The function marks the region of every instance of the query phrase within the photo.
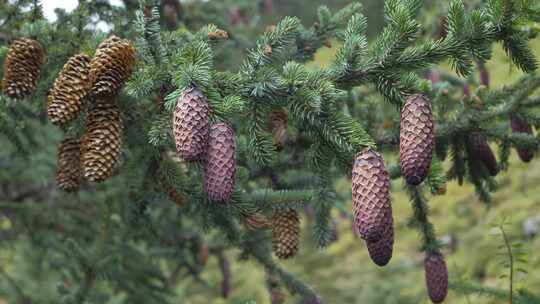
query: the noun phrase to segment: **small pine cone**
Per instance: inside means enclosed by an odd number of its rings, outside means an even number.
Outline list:
[[[275,209],[272,218],[272,238],[273,250],[276,256],[281,259],[287,259],[296,255],[299,248],[300,226],[299,216],[295,209]]]
[[[270,113],[269,118],[268,126],[272,134],[274,143],[279,149],[283,148],[287,139],[288,116],[287,112],[283,109],[279,110],[275,110]]]
[[[212,126],[210,130],[208,148],[204,165],[204,176],[206,192],[210,200],[218,202],[228,202],[232,196],[235,184],[236,162],[236,146],[234,130],[228,125],[224,123],[219,123]]]
[[[14,99],[21,99],[32,94],[35,90],[40,73],[41,67],[44,61],[44,51],[40,43],[35,40],[27,38],[21,38],[14,41],[9,48],[4,64],[4,76],[2,82],[3,94]]]
[[[425,276],[428,293],[430,298],[433,303],[439,303],[443,302],[447,295],[448,289],[448,272],[446,264],[443,256],[439,253],[428,253],[426,257],[424,262],[425,270]]]
[[[195,88],[187,88],[179,98],[177,104],[176,109],[173,115],[172,123],[177,152],[179,157],[187,161],[201,160],[207,148],[209,129],[209,116],[210,110],[207,99],[201,91]]]
[[[210,256],[210,251],[208,246],[206,243],[202,242],[201,241],[196,257],[197,263],[201,266],[205,266],[208,260],[209,254]]]
[[[285,303],[285,294],[278,288],[272,288],[269,290],[270,298],[270,303],[273,304],[281,304]]]
[[[330,234],[329,243],[334,243],[338,241],[339,239],[339,232],[337,224],[335,220],[332,220],[330,223]]]
[[[120,110],[116,105],[106,102],[101,101],[96,103],[87,116],[86,127],[81,150],[84,177],[90,181],[97,182],[101,182],[112,176],[119,160],[122,138],[123,127],[122,116]]]
[[[231,274],[230,263],[226,257],[221,253],[218,257],[219,261],[219,266],[222,273],[221,294],[223,298],[227,298],[230,294],[231,290]]]
[[[366,149],[357,155],[352,172],[352,194],[354,217],[354,229],[361,238],[367,241],[374,242],[379,241],[383,236],[388,225],[386,220],[387,214],[391,210],[390,197],[390,181],[389,174],[385,167],[382,157],[376,152],[370,149]]]
[[[304,304],[323,304],[322,298],[320,296],[316,295],[315,296],[307,297],[301,302]]]
[[[83,54],[79,54],[70,58],[67,63],[63,66],[62,70],[56,79],[51,92],[48,97],[47,111],[49,119],[53,124],[61,126],[76,118],[81,110],[83,105],[83,100],[89,92],[92,85],[92,81],[89,75],[90,65],[89,65],[91,58]]]
[[[267,217],[265,216],[261,213],[255,213],[244,217],[244,223],[247,229],[254,231],[259,230],[265,230],[271,228],[271,224]]]
[[[386,223],[387,221],[386,228],[382,237],[379,241],[373,242],[366,241],[366,244],[370,257],[375,264],[382,267],[388,264],[392,257],[393,251],[394,237],[394,233],[392,213],[390,208],[390,212],[387,214]]]
[[[64,140],[63,140],[58,149],[58,157],[56,181],[59,188],[67,192],[74,192],[78,190],[80,185],[81,179],[80,154],[80,149],[81,143],[80,139],[69,138]]]
[[[97,49],[94,57],[90,63],[90,74],[93,80],[93,86],[91,90],[91,95],[95,97],[112,97],[118,94],[125,81],[129,78],[133,70],[136,58],[136,54],[135,49],[129,40],[122,39],[116,36],[112,36],[100,43]]]
[[[187,201],[185,197],[177,191],[177,190],[173,185],[169,184],[166,189],[169,199],[177,205],[180,206],[182,206],[187,203]]]
[[[529,135],[533,135],[533,131],[531,125],[529,124],[519,116],[513,113],[510,117],[511,126],[513,133],[524,133]],[[531,161],[534,156],[534,151],[523,149],[517,148],[518,155],[523,162],[527,163]]]
[[[498,167],[497,162],[495,156],[488,143],[485,137],[481,133],[477,132],[473,132],[469,138],[469,143],[470,153],[473,161],[477,161],[483,163],[486,168],[491,176],[496,176],[498,172]]]
[[[409,97],[402,109],[401,114],[400,143],[400,161],[401,171],[408,184],[417,185],[421,183],[427,176],[431,162],[433,150],[435,145],[435,131],[432,112],[430,103],[427,97],[423,95],[417,94]]]

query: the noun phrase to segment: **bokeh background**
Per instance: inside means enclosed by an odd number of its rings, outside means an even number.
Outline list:
[[[512,241],[521,243],[527,258],[515,280],[516,290],[522,288],[540,297],[540,190],[540,158],[528,164],[521,163],[513,151],[509,171],[499,174],[496,179],[499,187],[489,207],[479,201],[470,185],[459,186],[452,182],[448,184],[447,195],[430,199],[431,219],[443,244],[453,288],[445,304],[471,304],[505,303],[505,300],[489,294],[467,293],[467,287],[506,288],[509,280],[501,276],[507,271],[499,263],[502,240],[494,226],[505,221],[507,231]],[[334,213],[337,230],[336,239],[326,250],[318,250],[312,236],[309,209],[302,216],[302,244],[300,253],[296,258],[281,263],[288,269],[313,286],[328,303],[369,303],[406,304],[429,303],[424,288],[423,256],[419,249],[419,234],[408,225],[411,211],[407,196],[401,192],[401,181],[395,181],[392,194],[396,226],[396,240],[393,259],[387,267],[379,268],[370,261],[363,243],[352,234],[350,221],[346,213]],[[221,276],[217,259],[211,257],[202,275],[205,285],[191,279],[181,280],[177,290],[181,303],[262,303],[270,303],[264,280],[264,273],[250,262],[239,261],[239,252],[230,252],[229,257],[232,262],[232,291],[230,299],[222,299],[220,295]],[[28,243],[22,240],[12,247],[0,249],[0,264],[12,280],[23,280],[30,272],[41,278],[35,282],[25,282],[28,294],[41,294],[44,299],[54,298],[58,278],[48,269],[30,269],[25,261],[29,257],[16,254]],[[265,14],[252,21],[260,31],[287,15],[299,16],[307,25],[315,20],[317,6],[324,4],[335,10],[352,1],[340,0],[273,0],[272,14]],[[33,179],[40,177],[39,183],[47,184],[54,175],[55,146],[43,147],[25,163],[33,167],[32,172],[20,172],[19,179],[31,174]],[[522,74],[511,65],[500,46],[496,46],[493,60],[487,66],[490,73],[493,88],[498,88],[519,78]],[[364,0],[365,14],[369,20],[369,31],[372,36],[383,26],[382,10],[383,0]],[[445,1],[425,1],[423,20],[428,29],[435,25]],[[317,53],[315,61],[309,64],[312,68],[327,65],[332,59],[338,46],[334,43],[333,47],[323,49]],[[48,16],[54,17],[51,13],[55,7],[72,8],[76,1],[49,1],[42,1]],[[350,197],[350,181],[343,179],[335,185],[340,197]],[[10,284],[0,275],[0,304],[10,303],[4,297]],[[0,148],[0,172],[10,163],[23,160],[6,159]],[[0,217],[0,232],[9,228],[10,223],[6,218]],[[43,138],[59,137],[52,129],[43,129]],[[540,39],[535,39],[532,46],[540,58]],[[441,70],[450,73],[449,67],[442,65]],[[0,146],[5,145],[5,139],[0,135]],[[119,0],[111,3],[121,5]],[[120,297],[116,303],[123,303]],[[188,7],[190,1],[184,1]]]

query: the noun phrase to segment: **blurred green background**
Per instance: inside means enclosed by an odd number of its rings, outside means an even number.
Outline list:
[[[540,233],[540,192],[537,187],[540,182],[540,158],[528,164],[521,163],[513,151],[509,170],[498,175],[496,179],[500,186],[489,208],[478,200],[471,185],[459,186],[453,182],[448,184],[447,195],[430,198],[431,219],[441,240],[447,244],[444,250],[447,260],[451,281],[456,284],[470,284],[491,287],[506,288],[509,281],[498,277],[506,271],[498,264],[501,241],[491,225],[506,220],[509,224],[507,228],[512,241],[522,241],[529,258],[525,266],[529,273],[517,273],[515,289],[524,288],[540,297],[540,238],[532,235],[536,228]],[[338,229],[338,240],[325,250],[319,250],[311,237],[312,224],[307,216],[302,216],[302,243],[300,254],[293,259],[281,263],[286,268],[313,286],[328,303],[375,303],[390,304],[429,303],[424,287],[423,255],[419,250],[419,234],[407,224],[412,211],[407,196],[401,192],[401,184],[394,184],[392,193],[396,228],[396,240],[393,260],[384,268],[376,267],[370,260],[363,242],[352,234],[350,220],[339,214],[334,215]],[[181,280],[177,292],[183,303],[201,304],[206,303],[270,303],[262,270],[251,262],[240,261],[239,252],[230,252],[229,257],[232,264],[232,294],[227,300],[220,297],[221,274],[215,256],[210,258],[201,277],[210,285],[204,286],[190,278]],[[54,297],[57,280],[47,269],[28,269],[25,260],[27,256],[17,255],[18,249],[28,246],[23,239],[12,248],[0,248],[0,263],[13,280],[19,280],[31,273],[42,276],[51,275],[50,286],[26,281],[28,294],[41,294],[46,298]],[[351,2],[343,0],[326,1],[318,0],[301,1],[275,0],[274,14],[262,17],[261,24],[271,24],[285,15],[295,15],[301,17],[305,24],[313,22],[317,5],[325,4],[335,9]],[[492,76],[492,88],[498,88],[519,78],[522,74],[512,67],[501,48],[497,45],[493,60],[487,66]],[[505,303],[505,300],[475,294],[469,295],[451,290],[446,302],[450,304],[489,303]],[[365,12],[370,22],[370,33],[376,33],[382,24],[381,12],[384,1],[365,1]],[[338,45],[320,50],[310,67],[326,66],[333,58]],[[29,161],[29,165],[46,162],[55,162],[55,146],[36,152]],[[426,8],[432,12],[424,16],[425,22],[432,23],[437,13],[439,2],[426,1]],[[341,196],[350,196],[350,180],[343,179],[335,186]],[[36,166],[40,171],[22,173],[49,177],[54,175],[54,166],[44,167]],[[0,277],[0,304],[8,303],[1,298],[7,285]],[[0,221],[0,232],[10,226],[9,221],[5,218]],[[540,58],[540,39],[535,39],[533,47]],[[57,136],[49,130],[42,130],[45,137]],[[120,295],[117,303],[123,303]],[[449,72],[448,66],[441,67]]]

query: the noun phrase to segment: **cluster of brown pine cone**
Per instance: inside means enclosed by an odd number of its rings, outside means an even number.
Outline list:
[[[88,106],[85,112],[85,132],[81,139],[75,138],[67,138],[59,145],[58,154],[57,183],[60,188],[68,192],[77,191],[82,179],[97,182],[103,181],[112,175],[119,161],[123,127],[121,111],[113,99],[119,92],[123,84],[131,74],[135,63],[135,50],[130,41],[111,36],[99,45],[93,58],[84,54],[76,54],[65,63],[48,95],[47,112],[49,119],[53,124],[63,128],[78,117],[84,108]],[[3,93],[8,97],[18,99],[31,95],[35,89],[44,59],[44,52],[39,42],[25,37],[14,41],[10,47],[5,63],[5,73],[2,81]]]
[[[121,111],[114,101],[114,97],[118,94],[123,84],[131,74],[135,63],[135,50],[130,41],[111,36],[99,45],[93,58],[81,53],[71,57],[61,70],[48,97],[47,112],[50,120],[53,124],[63,127],[78,117],[88,102],[88,107],[85,113],[85,131],[79,143],[78,159],[73,156],[70,163],[59,163],[57,175],[57,181],[60,188],[70,192],[76,189],[74,181],[77,179],[68,177],[68,172],[76,172],[71,167],[79,167],[77,187],[83,178],[93,182],[101,182],[112,176],[118,164],[120,156],[123,130],[123,120]],[[66,159],[62,144],[59,150],[59,160]],[[63,182],[65,180],[73,181],[69,185]],[[75,154],[75,149],[71,149],[72,154]]]

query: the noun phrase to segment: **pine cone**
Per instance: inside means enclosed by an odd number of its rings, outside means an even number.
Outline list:
[[[27,38],[21,38],[14,41],[9,48],[4,64],[4,76],[2,82],[3,94],[14,99],[21,99],[32,94],[35,90],[40,73],[41,66],[44,61],[44,51],[40,43],[35,40]]]
[[[370,149],[366,149],[357,155],[352,172],[352,193],[355,231],[366,241],[375,242],[379,241],[383,236],[388,225],[386,218],[391,209],[390,198],[390,181],[388,172],[385,167],[382,157],[376,152]]]
[[[224,123],[219,123],[212,126],[210,130],[208,148],[206,158],[204,164],[204,172],[205,188],[209,199],[218,202],[228,202],[232,195],[234,189],[236,168],[236,147],[234,130],[228,125]]]
[[[208,246],[205,242],[201,242],[199,248],[197,249],[199,249],[196,256],[197,263],[201,266],[205,266],[208,260],[208,258],[210,254],[210,250]]]
[[[223,253],[222,253],[218,255],[219,262],[219,266],[222,273],[221,293],[222,297],[226,299],[230,295],[231,289],[231,276],[230,263]]]
[[[87,116],[86,127],[81,150],[82,156],[82,162],[84,177],[90,181],[101,182],[112,176],[114,170],[119,160],[122,138],[123,127],[121,113],[117,106],[107,102],[101,101],[96,103]]]
[[[513,133],[524,133],[529,135],[533,135],[533,131],[531,125],[529,124],[519,116],[513,113],[510,117],[511,126]],[[534,156],[534,151],[523,149],[518,148],[516,149],[521,160],[526,163],[530,162]]]
[[[300,226],[299,216],[295,209],[275,209],[272,218],[272,238],[273,250],[276,256],[281,259],[287,259],[296,255],[299,248]]]
[[[287,133],[286,135],[288,124],[288,116],[287,112],[283,109],[279,110],[275,110],[270,113],[269,118],[268,127],[272,134],[274,143],[279,149],[283,148],[287,139]]]
[[[495,156],[488,143],[484,135],[478,132],[474,132],[470,134],[469,141],[469,145],[471,160],[476,162],[480,162],[486,167],[488,171],[491,176],[496,176],[498,172],[498,168],[497,163]]]
[[[49,119],[54,125],[64,125],[77,117],[83,106],[83,98],[85,98],[92,86],[92,81],[89,75],[90,65],[89,65],[91,58],[83,54],[79,54],[70,58],[67,63],[63,66],[62,70],[56,79],[50,95],[48,97],[47,111]]]
[[[80,156],[80,150],[81,140],[73,138],[69,138],[62,141],[58,150],[58,157],[56,181],[59,188],[67,192],[74,192],[78,190],[80,185],[81,179]]]
[[[435,145],[435,132],[431,105],[427,97],[423,95],[417,94],[409,97],[402,109],[401,114],[400,143],[400,161],[401,171],[408,184],[414,185],[418,185],[424,180],[428,173],[431,162],[433,150]]]
[[[254,231],[259,230],[265,230],[270,228],[271,224],[269,220],[261,213],[255,213],[244,217],[244,223],[247,229]]]
[[[174,185],[170,183],[164,178],[162,178],[162,184],[165,189],[170,200],[179,206],[184,206],[187,202],[187,198],[180,193],[179,193]]]
[[[209,115],[210,111],[207,99],[200,90],[193,88],[188,88],[182,94],[178,100],[175,112],[174,111],[172,122],[174,135],[178,156],[187,161],[192,161],[201,159],[206,151],[208,141],[209,127]]]
[[[134,67],[135,61],[135,49],[129,40],[122,39],[113,35],[101,43],[97,49],[94,57],[90,63],[90,74],[94,81],[91,91],[91,95],[95,97],[112,97],[118,94],[123,84],[130,76]]]
[[[448,289],[448,272],[446,264],[443,256],[439,253],[428,253],[426,256],[424,263],[425,263],[425,276],[428,293],[430,298],[433,303],[439,303],[443,302],[447,295]]]
[[[386,217],[386,228],[382,237],[379,241],[373,242],[366,241],[366,243],[370,257],[375,264],[382,267],[388,264],[392,257],[393,251],[394,236],[393,219],[391,209],[389,209],[389,212]]]

